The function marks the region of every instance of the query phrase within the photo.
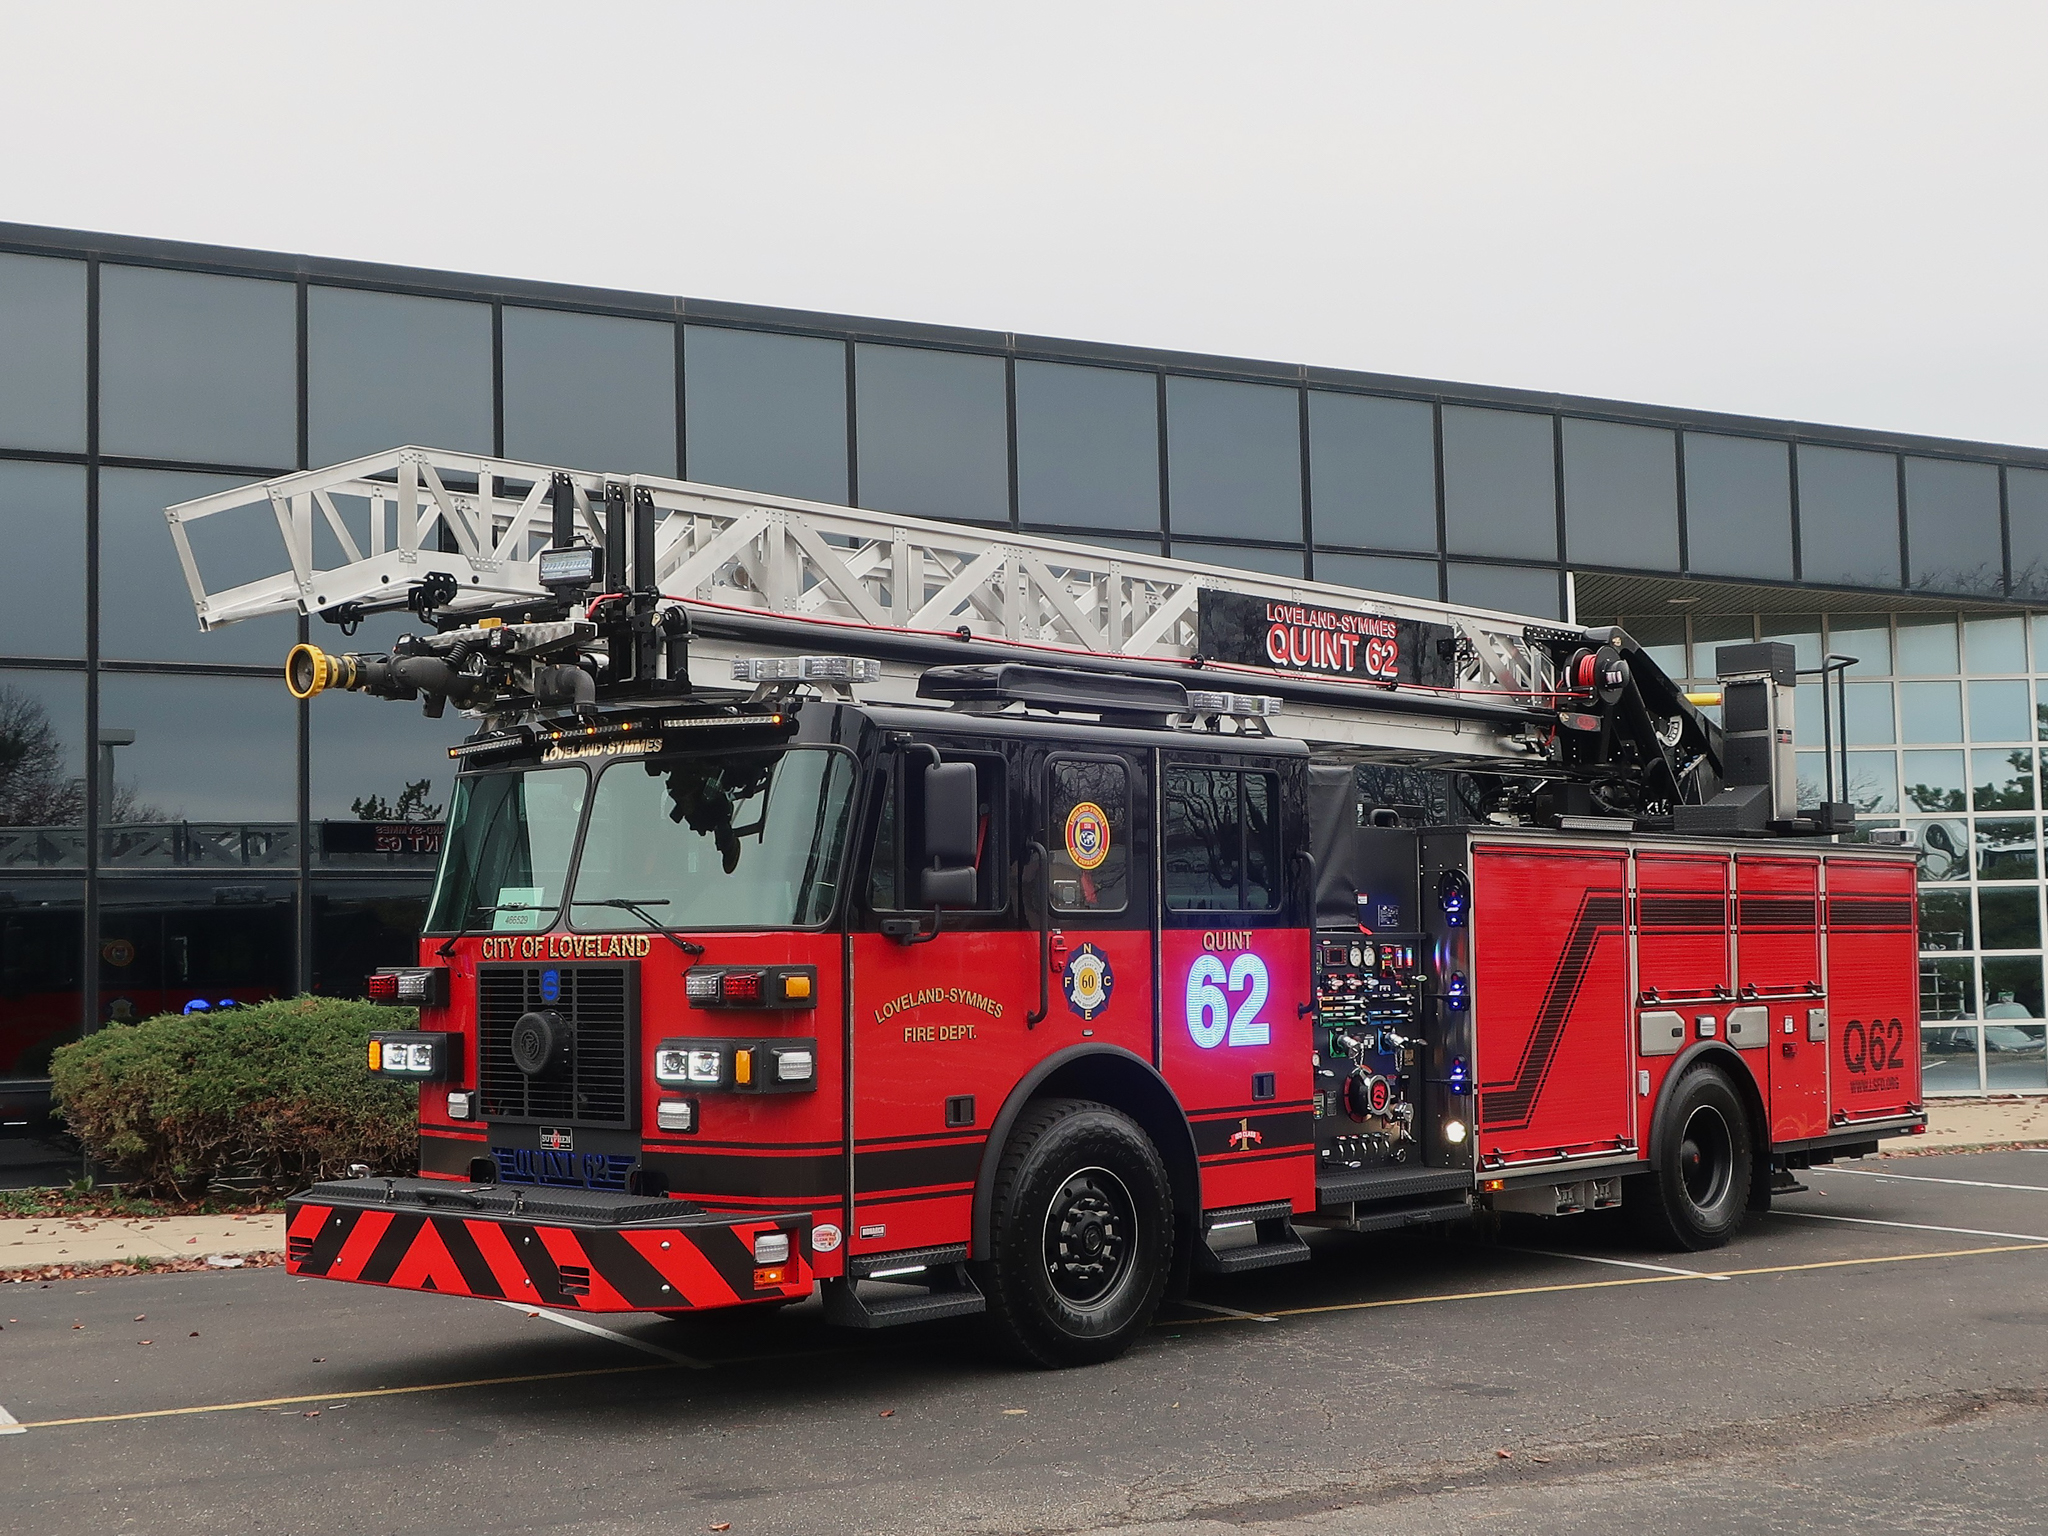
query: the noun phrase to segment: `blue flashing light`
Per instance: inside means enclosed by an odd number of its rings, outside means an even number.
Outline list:
[[[559,1000],[561,988],[559,971],[552,968],[542,970],[540,981],[540,993],[542,1001],[551,1004]]]
[[[1452,1094],[1461,1096],[1467,1092],[1468,1082],[1468,1068],[1464,1059],[1459,1058],[1453,1061],[1449,1074],[1448,1085]]]
[[[1447,1002],[1453,1012],[1461,1012],[1465,1010],[1467,999],[1467,983],[1463,973],[1454,973],[1448,980],[1446,990]]]
[[[196,998],[187,1002],[183,1007],[181,1012],[188,1015],[197,1012],[211,1012],[213,1006],[208,1000],[201,998]]]

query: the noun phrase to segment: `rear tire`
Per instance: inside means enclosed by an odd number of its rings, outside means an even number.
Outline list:
[[[1119,1356],[1148,1327],[1165,1291],[1172,1255],[1172,1198],[1164,1162],[1146,1134],[1127,1116],[1099,1102],[1053,1098],[1027,1104],[1003,1151],[993,1187],[990,1255],[975,1267],[995,1333],[1010,1354],[1042,1369],[1096,1363]]]
[[[1724,1246],[1741,1225],[1749,1200],[1753,1158],[1750,1119],[1737,1092],[1719,1069],[1703,1065],[1688,1071],[1674,1089],[1654,1153],[1657,1168],[1629,1180],[1625,1207],[1640,1233],[1661,1245],[1689,1252]]]

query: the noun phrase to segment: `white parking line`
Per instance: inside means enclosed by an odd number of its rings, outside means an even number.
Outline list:
[[[1868,1169],[1836,1168],[1803,1170],[1812,1174],[1842,1174],[1888,1180],[1931,1183],[2003,1190],[2048,1193],[2048,1186],[2042,1186],[1874,1172]]]
[[[1573,1260],[1713,1281],[1725,1281],[1731,1277],[1721,1274],[1709,1273],[1639,1261],[1631,1261],[1571,1252],[1522,1248],[1514,1248],[1507,1251],[1535,1254],[1561,1259]]]
[[[514,1301],[499,1301],[498,1304],[530,1316],[536,1316],[569,1328],[612,1341],[676,1364],[694,1369],[707,1370],[712,1368],[711,1364],[621,1332],[595,1324],[579,1316],[551,1309],[535,1309]]]
[[[1271,1323],[1280,1320],[1274,1316],[1249,1312],[1181,1297],[1177,1304],[1220,1315],[1245,1320]]]
[[[0,1435],[25,1434],[26,1430],[4,1407],[0,1407]]]
[[[1782,1210],[1774,1208],[1771,1214],[1811,1219],[1911,1230],[2044,1242],[2048,1242],[2048,1237],[2032,1234],[2025,1234],[1883,1220],[1871,1218],[1860,1218],[1817,1212]]]

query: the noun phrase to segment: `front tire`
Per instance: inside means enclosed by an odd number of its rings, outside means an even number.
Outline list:
[[[1749,1118],[1738,1094],[1720,1070],[1702,1065],[1691,1070],[1676,1084],[1656,1149],[1657,1168],[1631,1180],[1627,1205],[1640,1231],[1657,1243],[1688,1252],[1724,1246],[1739,1228],[1749,1200],[1753,1155]]]
[[[1011,1354],[1034,1366],[1054,1368],[1106,1361],[1120,1355],[1151,1322],[1167,1285],[1172,1245],[1172,1197],[1163,1160],[1143,1130],[1121,1112],[1091,1100],[1053,1099],[1028,1104],[1002,1153],[993,1189],[990,1255],[976,1267],[996,1334]]]

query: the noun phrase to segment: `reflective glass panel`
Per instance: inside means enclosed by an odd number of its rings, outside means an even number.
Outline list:
[[[1448,568],[1449,602],[1531,617],[1558,619],[1562,609],[1557,571],[1451,562]]]
[[[110,865],[139,867],[288,868],[296,865],[296,706],[288,693],[271,680],[111,673],[101,676],[100,734],[103,763],[111,761],[113,801],[103,817],[102,861]]]
[[[1176,537],[1173,541],[1173,558],[1299,579],[1303,573],[1303,557],[1300,548],[1280,549],[1202,543]]]
[[[1565,418],[1562,424],[1567,550],[1571,560],[1673,571],[1679,568],[1676,458],[1673,433],[1664,429]]]
[[[104,877],[99,890],[102,905],[99,985],[103,1014],[107,1022],[130,1022],[166,1012],[201,1012],[226,1004],[254,1002],[295,992],[296,906],[294,883],[288,878],[215,875],[209,879]]]
[[[53,1050],[79,1037],[84,1021],[83,881],[35,878],[9,881],[0,892],[0,1080],[47,1078]],[[8,1184],[25,1187],[66,1183],[78,1176],[82,1162],[76,1142],[36,1133],[36,1128],[24,1126],[8,1130]]]
[[[1920,946],[1923,952],[1964,951],[1974,947],[1970,893],[1967,888],[1951,889],[1922,888],[1919,894]]]
[[[1681,617],[1651,616],[1633,616],[1617,621],[1669,677],[1680,680],[1686,675],[1687,661],[1685,620]]]
[[[400,868],[432,871],[439,852],[455,775],[447,750],[474,725],[451,710],[438,721],[424,716],[418,704],[383,700],[329,690],[309,704],[309,785],[314,861],[339,868]]]
[[[1156,529],[1160,521],[1157,380],[1155,375],[1121,370],[1019,360],[1015,366],[1017,461],[1019,515],[1022,522],[1091,528]]]
[[[1978,1049],[1978,1027],[1975,1023],[1943,1022],[1974,1019],[1975,981],[1973,961],[1922,961],[1920,1045],[1924,1091],[1931,1096],[1980,1093],[1981,1076]]]
[[[2048,470],[2007,467],[2005,474],[2013,596],[2048,597]]]
[[[367,975],[382,967],[417,965],[430,887],[427,879],[356,880],[324,882],[314,886],[312,991],[323,996],[363,997]]]
[[[2000,1021],[2039,1019],[2042,1015],[2042,973],[2039,959],[2002,958],[1983,962],[1985,1041],[1987,1059],[2001,1055],[2011,1058],[2038,1057],[2041,1051],[2041,1035],[2038,1027],[2031,1029],[2000,1027]],[[2041,1069],[2038,1060],[2029,1064],[2033,1075],[2033,1087],[2040,1088]]]
[[[1437,600],[1440,595],[1437,562],[1319,551],[1314,556],[1315,580],[1370,592],[1381,592]]]
[[[1796,615],[1766,614],[1760,616],[1759,639],[1766,641],[1775,641],[1792,644],[1795,648],[1797,668],[1803,671],[1820,668],[1822,655],[1821,634],[1821,619],[1816,615]]]
[[[1753,621],[1742,615],[1704,615],[1692,619],[1692,675],[1699,680],[1715,680],[1718,668],[1717,651],[1721,646],[1748,643],[1756,637]]]
[[[2039,949],[2041,945],[2038,891],[2027,888],[1986,888],[1978,892],[1980,947],[1989,950]]]
[[[1446,540],[1448,548],[1456,553],[1557,559],[1555,460],[1552,417],[1545,415],[1464,407],[1442,408]]]
[[[857,475],[861,506],[935,518],[1009,523],[1005,364],[1000,357],[861,343],[856,347]]]
[[[1309,395],[1311,483],[1314,537],[1322,542],[1434,553],[1437,546],[1434,421],[1428,403],[1312,390]]]
[[[1847,799],[1863,813],[1897,813],[1900,808],[1896,760],[1891,752],[1853,752],[1848,753],[1848,774]]]
[[[1172,376],[1167,380],[1169,525],[1176,540],[1188,535],[1283,538],[1296,534],[1302,523],[1299,392],[1284,387]]]
[[[79,452],[86,447],[86,269],[82,262],[0,253],[0,447]]]
[[[1908,546],[1912,567],[1911,585],[1946,592],[1999,596],[2005,591],[1997,467],[1988,464],[1906,457],[1905,463]]]
[[[1977,749],[1971,753],[1972,803],[1975,810],[2029,810],[2035,807],[2035,775],[2034,754],[2031,748],[2009,749]]]
[[[491,310],[488,305],[421,296],[313,286],[309,289],[307,370],[309,455],[313,465],[326,465],[407,444],[487,454],[493,449]]]
[[[33,573],[34,580],[11,581],[5,602],[0,604],[0,654],[45,657],[83,657],[85,649],[85,470],[76,466],[0,460],[0,526],[6,530],[8,559],[19,573]],[[5,377],[5,363],[0,361],[0,377]]]
[[[1897,621],[1898,669],[1900,674],[1910,676],[1953,676],[1960,671],[1955,619],[1948,616],[1900,615]]]
[[[0,671],[0,867],[9,872],[80,865],[84,862],[83,826],[86,761],[83,673],[35,670]]]
[[[1822,746],[1824,741],[1823,732],[1837,727],[1832,690],[1824,690],[1819,680],[1800,682],[1796,685],[1794,707],[1796,745],[1802,746]]]
[[[1961,741],[1961,691],[1958,683],[1923,682],[1898,684],[1902,739],[1907,742],[1945,743]]]
[[[1968,683],[1969,712],[1972,740],[1986,742],[2031,740],[2034,734],[2031,712],[2031,689],[2024,680],[1977,681]]]
[[[1970,872],[1972,856],[1969,828],[1966,822],[1959,818],[1914,823],[1920,878],[1930,881],[1966,879]]]
[[[1909,809],[1926,812],[1963,811],[1966,807],[1963,752],[1957,750],[1945,751],[1908,751],[1903,754],[1903,773],[1905,800]]]
[[[1701,573],[1789,580],[1793,577],[1789,455],[1785,443],[1687,431],[1683,436],[1689,568]]]
[[[1829,688],[1831,699],[1838,694],[1845,710],[1847,743],[1852,746],[1890,745],[1895,738],[1891,684],[1883,683],[1850,683],[1844,688]]]
[[[101,450],[107,454],[281,469],[297,460],[296,296],[290,283],[108,264],[101,267]]]
[[[685,328],[685,386],[689,477],[698,482],[841,504],[848,498],[847,449],[846,348],[835,340],[690,325]]]
[[[2048,679],[2036,684],[2035,718],[2037,739],[2048,740]]]
[[[1847,619],[1831,624],[1829,642],[1830,654],[1854,657],[1858,664],[1849,671],[1852,678],[1882,676],[1891,673],[1891,639],[1889,627],[1881,620]]]
[[[2037,823],[2031,819],[1999,819],[1979,818],[1974,824],[1977,876],[1983,881],[2032,880],[2037,877]]]
[[[450,813],[446,851],[437,878],[427,926],[432,931],[536,931],[551,927],[566,895],[566,882],[590,780],[582,765],[565,765],[477,774],[457,780]]]
[[[1803,444],[1797,446],[1802,579],[1844,585],[1897,587],[1900,583],[1897,466],[1891,455]]]
[[[2025,624],[2020,617],[1972,618],[1964,621],[1964,658],[1968,670],[1973,676],[1994,673],[2022,673],[2027,670]]]
[[[165,507],[247,482],[240,477],[105,468],[100,471],[100,607],[102,655],[123,660],[241,662],[280,665],[296,638],[296,624],[288,615],[248,620],[202,633],[164,516]],[[261,502],[186,525],[194,557],[210,592],[289,570],[289,558],[269,504]]]
[[[670,322],[509,307],[502,314],[505,452],[509,457],[599,471],[673,476],[676,472],[675,333]]]

